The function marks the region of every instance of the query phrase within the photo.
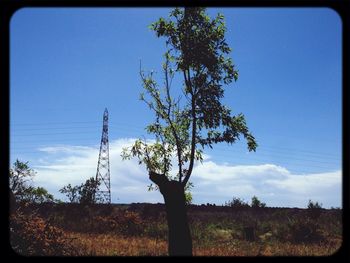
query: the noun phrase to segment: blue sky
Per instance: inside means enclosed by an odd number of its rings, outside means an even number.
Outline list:
[[[165,48],[165,39],[159,38],[147,27],[161,16],[167,17],[170,9],[162,8],[111,8],[107,9],[79,8],[27,8],[17,11],[11,19],[10,32],[10,160],[12,164],[16,158],[28,162],[38,172],[32,184],[45,187],[58,198],[64,199],[57,190],[68,183],[79,184],[89,177],[95,176],[102,125],[102,115],[105,107],[109,109],[110,119],[109,133],[112,192],[112,201],[125,203],[134,202],[163,202],[160,193],[148,193],[146,187],[149,183],[145,170],[132,161],[123,163],[119,157],[121,147],[146,134],[143,128],[154,119],[151,111],[138,99],[142,89],[139,74],[140,59],[145,70],[156,70],[158,79],[161,80],[161,65]],[[244,140],[232,146],[219,145],[207,151],[204,163],[197,165],[192,177],[195,186],[193,192],[195,203],[213,203],[222,204],[234,196],[248,200],[255,194],[270,206],[294,206],[305,207],[309,199],[320,201],[326,207],[341,206],[341,153],[342,149],[341,116],[341,57],[341,20],[335,11],[325,8],[209,8],[208,12],[212,18],[217,12],[224,13],[227,27],[226,39],[232,50],[231,56],[240,74],[237,82],[227,86],[224,101],[235,114],[244,113],[249,127],[259,144],[256,152],[248,153]]]

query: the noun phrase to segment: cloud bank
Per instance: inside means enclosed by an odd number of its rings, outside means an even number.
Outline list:
[[[284,167],[272,164],[254,165],[239,165],[219,164],[211,160],[210,156],[205,156],[203,163],[196,164],[191,179],[194,184],[193,192],[193,200],[195,204],[208,203],[220,205],[236,196],[249,202],[254,195],[269,206],[290,207],[306,207],[309,199],[320,202],[326,207],[341,207],[341,185],[342,175],[341,170],[314,174],[293,174]],[[65,197],[57,191],[69,183],[73,185],[81,184],[87,179],[96,175],[99,146],[93,147],[63,145],[42,148],[38,149],[45,155],[33,167],[37,172],[34,183],[46,188],[57,198],[65,200]],[[112,202],[119,203],[144,202],[164,202],[161,193],[154,191],[148,192],[147,187],[150,183],[145,167],[139,165],[136,159],[122,161],[120,154],[123,147],[129,146],[136,139],[127,138],[110,141],[110,165]]]

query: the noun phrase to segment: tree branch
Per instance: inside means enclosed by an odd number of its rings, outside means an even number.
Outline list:
[[[152,171],[150,171],[149,174],[149,178],[152,182],[156,184],[160,187],[169,181],[167,177],[163,174],[159,174]]]
[[[195,139],[196,135],[197,126],[196,122],[197,122],[195,109],[196,105],[196,95],[194,90],[192,90],[192,86],[190,86],[191,93],[192,99],[191,97],[191,102],[192,122],[192,130],[191,141],[191,145],[190,162],[189,167],[186,173],[186,175],[182,183],[183,183],[184,188],[185,187],[191,175],[193,169],[196,141]],[[188,78],[190,79],[190,71],[189,69],[187,70],[188,74]],[[191,82],[188,83],[191,85]]]
[[[159,97],[158,94],[156,94],[150,90],[147,91],[151,94],[151,95],[158,105],[159,110],[156,109],[152,104],[148,104],[157,114],[167,121],[170,126],[173,135],[175,139],[177,151],[178,160],[179,172],[179,180],[181,183],[181,179],[183,175],[182,168],[182,160],[181,162],[182,156],[182,151],[181,147],[180,140],[177,133],[173,123],[170,117],[170,115],[165,112],[165,108],[166,110],[170,109],[164,105],[164,104]],[[140,75],[143,82],[145,83],[145,78],[140,68]],[[168,85],[166,88],[169,89]],[[169,95],[170,97],[170,92]]]

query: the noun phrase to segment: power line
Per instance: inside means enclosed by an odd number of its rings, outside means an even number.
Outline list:
[[[275,152],[281,154],[300,154],[309,155],[316,158],[316,157],[321,156],[330,156],[328,157],[333,158],[340,159],[329,153],[323,153],[312,151],[307,151],[299,149],[291,148],[270,147],[265,145],[263,146],[259,146],[261,147],[260,151]],[[44,136],[57,135],[78,134],[91,134],[94,132],[79,131],[75,131],[77,132],[69,132],[47,133],[31,134],[23,135],[24,134],[16,135],[11,135],[11,137],[25,137]],[[118,127],[118,131],[123,130],[123,132],[131,132],[129,131],[135,132],[140,130],[121,127]],[[227,151],[227,149],[224,149],[218,145],[213,149],[218,150],[222,150]],[[38,140],[24,140],[27,141],[42,141],[42,139]],[[291,153],[291,151],[297,152],[298,153]],[[288,151],[288,153],[285,152]]]
[[[43,124],[44,127],[38,128],[37,127],[38,126],[40,127],[40,125],[35,125],[36,127],[34,128],[20,128],[10,127],[10,130],[13,131],[22,131],[41,130],[46,130],[65,129],[73,129],[78,128],[76,129],[83,128],[94,128],[98,129],[99,128],[98,125],[93,125],[95,124],[81,126],[79,125],[68,126],[62,127],[62,125],[61,125],[57,127],[51,127],[45,124],[46,125]],[[131,127],[139,129],[143,129],[146,127],[128,123],[115,122],[110,124],[110,126],[121,128],[119,127]]]
[[[264,158],[258,158],[261,156],[255,157],[249,157],[241,155],[236,158],[237,161],[241,160],[256,161],[265,162],[269,162],[271,161]],[[301,162],[309,162],[309,160],[301,159],[297,160],[288,161],[290,160],[277,161],[279,162],[279,163],[296,165]],[[308,167],[320,168],[325,169],[329,168],[329,164],[328,166],[323,166],[312,164],[307,164]],[[216,157],[224,157],[231,160],[232,161],[233,156],[220,154],[215,154]],[[33,153],[40,152],[42,153],[46,151],[41,151],[37,150],[39,151],[21,151],[19,152],[20,154],[25,153]],[[325,162],[320,162],[318,163],[322,164]],[[275,162],[276,162],[276,160],[272,160]],[[331,164],[334,165],[338,165],[336,164]],[[305,166],[305,164],[302,165]]]
[[[47,128],[38,128],[34,129],[14,130],[9,132],[11,132],[11,136],[22,136],[22,134],[18,135],[15,134],[15,135],[12,133],[16,133],[24,131],[37,131],[56,130],[64,130],[85,129],[83,130],[90,129],[94,129],[96,132],[98,128],[95,126],[85,126],[83,127],[67,127]],[[109,125],[112,127],[114,127],[118,129],[131,130],[143,130],[145,129],[143,126],[143,128],[135,126],[130,125],[126,127],[126,126]],[[27,134],[23,134],[23,136],[43,135],[50,135],[55,133],[46,133],[42,134],[34,133],[31,133]],[[79,132],[81,131],[77,131],[75,132]]]
[[[285,151],[291,152],[292,151],[296,151],[299,153],[298,154],[302,152],[306,154],[315,155],[327,155],[331,157],[333,157],[333,155],[329,153],[321,153],[313,151],[301,149],[291,148],[275,147],[271,147],[263,145],[264,146],[259,146],[258,150],[262,148],[265,149],[273,149],[273,151],[279,151],[283,153]],[[120,129],[130,131],[130,130],[135,131],[140,131],[140,130],[144,131],[145,127],[138,126],[134,125],[126,124],[119,126],[120,122],[117,126],[117,124],[110,124],[110,127],[114,127],[120,130]],[[27,129],[23,129],[28,131],[33,130],[38,130],[43,131],[47,130],[68,129],[76,129],[74,128],[81,129],[79,128],[84,129],[89,128],[87,129],[92,129],[96,127],[96,131],[97,130],[97,126],[72,127],[71,125],[71,127],[43,128]],[[86,133],[90,133],[88,132],[82,132],[76,131],[78,132],[62,133],[42,133],[36,134],[36,133],[24,135],[20,134],[11,134],[11,136],[41,136],[52,135],[65,134]],[[92,123],[90,122],[66,122],[69,123]],[[12,133],[14,132],[17,133],[17,131],[24,131],[15,129]],[[58,123],[51,123],[54,124],[60,124]],[[218,146],[216,146],[216,149],[218,149]],[[22,124],[25,125],[27,124]]]
[[[65,122],[57,122],[41,123],[11,123],[11,120],[10,122],[10,126],[38,126],[42,125],[45,126],[49,125],[64,124],[81,123],[100,123],[97,121],[81,121]]]
[[[332,161],[328,159],[331,157],[326,157],[321,155],[317,156],[310,156],[303,154],[299,154],[299,156],[304,156],[308,158],[299,158],[292,156],[295,154],[275,152],[271,150],[266,151],[265,149],[263,152],[255,153],[252,154],[252,158],[254,155],[262,156],[260,155],[282,158],[287,158],[295,160],[300,160],[305,161],[329,163],[333,164],[335,162],[329,162]],[[47,140],[41,139],[37,141],[38,140],[27,140],[23,142],[15,141],[15,140],[11,142],[11,149],[29,149],[34,147],[16,147],[12,145],[15,144],[19,144],[23,145],[24,143],[33,142],[38,142],[42,143],[44,141],[52,143],[60,143],[68,141],[89,141],[97,139],[95,138],[86,138],[82,139],[80,135],[78,139],[72,138],[68,139],[66,138],[59,140],[55,139],[55,140],[51,139]],[[230,151],[227,149],[220,148],[216,148],[210,151],[219,151],[224,152],[228,154],[235,154],[239,152],[235,151]],[[334,161],[342,161],[334,156],[332,157]],[[76,134],[74,133],[59,133],[62,134]],[[317,160],[313,159],[309,159],[312,158],[317,158]]]

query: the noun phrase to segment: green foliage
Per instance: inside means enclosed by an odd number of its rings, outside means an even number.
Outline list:
[[[99,185],[100,185],[100,181],[96,180],[92,177],[91,177],[83,184],[79,187],[78,193],[80,197],[79,198],[79,202],[82,204],[92,204],[97,202],[98,201],[96,196],[95,194],[97,190]]]
[[[249,131],[243,113],[233,116],[230,109],[220,102],[224,95],[224,86],[238,79],[238,72],[229,56],[231,50],[225,39],[226,28],[223,15],[219,14],[212,20],[206,13],[204,8],[176,8],[169,14],[169,19],[161,18],[149,27],[155,32],[157,37],[165,37],[168,50],[164,54],[165,60],[163,64],[164,82],[161,86],[155,81],[153,71],[147,74],[140,68],[140,74],[145,92],[140,97],[155,114],[155,121],[146,127],[146,131],[156,137],[154,142],[139,139],[134,142],[133,146],[123,149],[122,155],[123,159],[129,159],[135,157],[150,171],[165,175],[170,179],[176,179],[185,186],[188,182],[195,161],[202,161],[202,150],[207,146],[211,148],[213,144],[224,142],[233,144],[242,136],[246,139],[249,151],[255,151],[257,144],[255,139]],[[171,84],[175,74],[179,74],[183,79],[182,87],[176,87],[182,91],[184,97],[176,98],[171,95]],[[175,177],[170,175],[172,168],[172,160],[176,160],[178,168]]]
[[[253,196],[252,199],[251,203],[251,207],[256,208],[262,208],[266,207],[266,204],[261,202],[256,196]]]
[[[28,192],[30,192],[34,189],[30,187],[30,182],[35,175],[35,171],[28,165],[28,162],[24,162],[20,161],[17,159],[13,165],[9,172],[9,186],[16,199],[16,201],[24,201],[28,199]]]
[[[65,194],[68,198],[70,203],[78,203],[79,201],[79,194],[78,196],[80,186],[76,186],[72,187],[70,183],[59,190],[59,192]]]
[[[193,197],[192,196],[191,192],[187,191],[186,193],[185,191],[185,196],[186,204],[192,204]]]
[[[243,200],[239,198],[233,197],[231,201],[225,202],[225,206],[228,206],[234,208],[240,208],[249,207],[249,204],[244,201]]]
[[[41,187],[34,187],[30,185],[30,183],[35,175],[35,171],[29,166],[28,162],[22,162],[17,159],[13,165],[9,172],[9,187],[15,197],[16,201],[23,202],[32,202],[36,203],[51,202],[56,202],[59,200],[54,199],[53,195],[48,192],[45,188]]]
[[[26,199],[31,202],[36,203],[52,202],[56,202],[58,200],[55,200],[52,194],[48,193],[48,192],[45,188],[41,187],[33,188],[35,187],[28,187],[26,193]]]
[[[322,204],[317,202],[313,202],[312,200],[309,200],[307,208],[310,209],[320,209],[322,208]]]
[[[99,201],[97,196],[95,194],[100,184],[100,181],[92,177],[85,181],[87,182],[81,184],[80,186],[76,186],[72,187],[70,183],[59,190],[59,191],[64,194],[68,197],[70,203],[92,204],[96,203]]]

